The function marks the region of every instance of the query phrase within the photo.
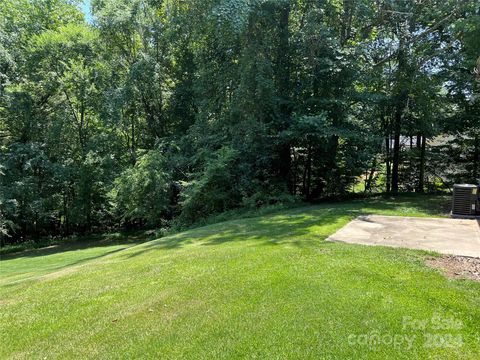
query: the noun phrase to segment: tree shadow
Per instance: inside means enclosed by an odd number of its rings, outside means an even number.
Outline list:
[[[43,269],[44,273],[41,272],[31,276],[23,276],[30,272],[19,272],[15,273],[15,278],[8,282],[8,274],[7,277],[7,282],[1,284],[2,287],[10,287],[22,282],[35,279],[41,278],[49,275],[63,270],[69,268],[80,265],[87,262],[105,257],[121,251],[126,250],[123,248],[119,248],[121,249],[116,249],[96,255],[82,258],[77,260],[66,262],[61,265],[53,266]]]
[[[430,216],[440,216],[445,215],[445,203],[449,200],[425,195],[406,195],[395,197],[381,197],[357,200],[346,203],[327,203],[264,215],[260,217],[234,220],[190,230],[186,232],[155,240],[131,249],[122,256],[129,258],[135,257],[157,249],[178,249],[186,245],[195,244],[202,246],[212,246],[235,242],[252,242],[256,244],[271,245],[287,244],[299,247],[317,246],[335,231],[358,216],[374,214],[395,215],[395,211],[404,208],[411,208]]]
[[[345,202],[328,202],[285,210],[278,210],[268,214],[255,217],[246,217],[196,228],[152,241],[152,234],[147,232],[125,233],[118,233],[102,235],[96,235],[84,238],[80,241],[73,240],[44,248],[28,250],[18,253],[1,255],[0,260],[4,261],[21,258],[31,258],[51,255],[90,248],[118,245],[125,245],[125,249],[118,249],[113,252],[125,250],[124,257],[131,258],[156,249],[177,249],[189,244],[198,243],[202,246],[211,246],[234,242],[241,242],[250,241],[267,245],[289,244],[299,247],[311,246],[326,239],[331,233],[357,216],[373,214],[395,215],[395,211],[401,208],[413,208],[429,216],[437,216],[446,215],[450,202],[448,197],[406,194],[397,196],[381,196],[371,197]],[[111,254],[111,251],[97,257]]]
[[[123,233],[119,232],[115,233],[100,235],[94,235],[77,239],[73,238],[60,243],[45,247],[34,249],[30,249],[19,252],[0,255],[0,260],[3,261],[11,260],[21,258],[33,258],[69,252],[99,247],[106,247],[118,245],[133,246],[153,240],[152,236],[147,232]]]

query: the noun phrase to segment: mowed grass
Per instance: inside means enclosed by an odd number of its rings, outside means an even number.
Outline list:
[[[365,200],[305,207],[211,225],[134,246],[129,244],[84,248],[35,256],[31,253],[4,258],[1,263],[0,308],[0,358],[37,359],[119,358],[128,359],[225,359],[240,358],[263,359],[341,359],[352,358],[385,359],[389,358],[478,359],[480,355],[480,283],[466,280],[448,280],[439,272],[425,266],[424,258],[430,254],[420,251],[325,242],[327,237],[356,216],[368,213],[411,216],[442,216],[446,198],[424,196]]]

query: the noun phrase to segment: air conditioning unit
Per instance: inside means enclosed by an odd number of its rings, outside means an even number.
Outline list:
[[[453,196],[452,211],[452,215],[463,216],[473,216],[477,215],[480,211],[480,205],[479,200],[480,190],[479,185],[465,184],[455,184],[454,187]]]

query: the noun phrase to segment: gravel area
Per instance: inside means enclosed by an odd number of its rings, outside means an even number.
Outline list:
[[[469,279],[473,280],[480,281],[480,258],[467,257],[461,256],[444,256],[442,257],[433,257],[426,260],[427,265],[439,269],[449,278],[465,279]]]

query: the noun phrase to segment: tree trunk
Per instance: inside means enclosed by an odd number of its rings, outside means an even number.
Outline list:
[[[407,67],[405,50],[403,49],[404,43],[401,37],[400,40],[398,62],[397,86],[399,87],[396,102],[394,120],[393,128],[394,136],[394,141],[392,165],[392,192],[396,193],[399,189],[399,175],[400,149],[401,145],[400,143],[403,113],[407,105],[408,95],[408,90],[406,87],[406,75]]]
[[[422,193],[424,192],[424,187],[425,167],[425,163],[426,143],[426,137],[422,135],[421,140],[420,156],[419,173],[419,179],[417,188],[417,192]]]
[[[297,181],[298,163],[298,159],[294,151],[292,155],[293,157],[293,162],[292,181],[292,187],[291,191],[294,196],[296,195]]]
[[[290,4],[286,1],[280,8],[278,28],[279,43],[278,41],[276,74],[278,83],[278,91],[280,99],[280,103],[279,107],[280,113],[279,131],[288,129],[292,110],[290,102],[290,74],[291,70],[290,51],[290,31],[289,26]],[[286,144],[281,144],[279,150],[279,162],[278,166],[280,178],[285,180],[291,194],[293,190],[290,177],[291,157],[290,144]]]
[[[366,181],[365,186],[365,192],[367,192],[367,191],[371,192],[373,179],[377,165],[377,159],[375,158],[374,157],[371,168],[369,173],[367,173]]]
[[[479,178],[479,172],[480,152],[480,139],[478,135],[476,134],[474,138],[474,149],[473,168],[473,180],[478,182]]]
[[[352,9],[354,8],[355,4],[354,5],[354,0],[343,0],[343,12],[342,17],[341,38],[341,42],[342,46],[345,45],[350,38],[351,37],[352,23]]]
[[[392,171],[392,180],[391,191],[395,193],[399,191],[399,173],[400,151],[400,140],[401,124],[402,112],[403,110],[401,106],[398,106],[395,114],[394,127],[394,144],[393,148]]]
[[[38,211],[35,211],[34,220],[34,235],[36,242],[39,238],[39,234],[38,227],[39,216]]]
[[[385,140],[386,150],[386,191],[388,194],[391,190],[391,172],[390,153],[390,137],[386,136]]]
[[[132,165],[134,166],[136,163],[136,147],[135,128],[135,121],[133,116],[132,115],[131,126],[131,157]]]
[[[302,184],[302,191],[304,196],[306,197],[307,191],[307,166],[308,160],[305,160],[303,171]],[[308,155],[307,153],[307,157],[308,159]]]
[[[312,148],[310,145],[308,148],[307,162],[306,165],[307,178],[306,181],[306,198],[307,200],[311,200],[311,190],[310,192],[311,186],[311,177],[312,157]]]

